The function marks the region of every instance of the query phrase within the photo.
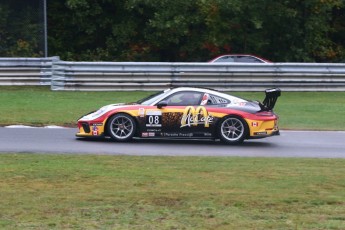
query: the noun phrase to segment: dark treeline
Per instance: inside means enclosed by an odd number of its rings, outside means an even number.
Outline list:
[[[48,44],[49,56],[60,56],[61,60],[91,61],[95,60],[106,61],[170,61],[174,62],[195,61],[207,61],[220,54],[231,53],[250,53],[278,62],[339,62],[345,60],[345,0],[173,0],[49,0],[48,5]],[[24,50],[21,46],[31,43],[28,33],[35,33],[35,27],[25,33],[17,32],[23,36],[12,40],[11,35],[6,28],[12,28],[15,8],[8,0],[0,0],[0,56],[31,56],[40,56],[29,44]],[[23,13],[27,13],[31,10],[27,8]]]

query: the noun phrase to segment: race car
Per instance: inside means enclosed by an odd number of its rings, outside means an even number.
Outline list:
[[[156,93],[134,103],[111,104],[103,107],[82,117],[78,121],[78,130],[77,137],[109,137],[116,141],[122,142],[137,138],[193,139],[207,139],[220,140],[228,144],[237,144],[242,143],[245,139],[262,138],[275,135],[279,135],[278,120],[278,116],[273,112],[277,99],[281,94],[281,90],[276,88],[265,90],[266,96],[263,102],[247,100],[211,89],[188,87],[179,87],[169,89]]]

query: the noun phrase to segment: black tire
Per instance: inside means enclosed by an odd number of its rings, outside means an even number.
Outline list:
[[[107,124],[107,131],[111,138],[116,141],[123,142],[128,141],[132,139],[136,131],[136,123],[134,119],[129,115],[128,114],[120,113],[121,114],[116,114],[110,118]]]
[[[223,118],[219,124],[218,129],[218,134],[221,140],[225,143],[234,145],[242,143],[247,136],[248,135],[248,131],[249,129],[247,124],[242,118],[234,116],[230,116]]]

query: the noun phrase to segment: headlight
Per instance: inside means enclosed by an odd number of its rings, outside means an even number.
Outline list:
[[[108,106],[105,106],[96,111],[90,113],[82,117],[81,120],[93,120],[101,116],[106,113],[107,109]]]

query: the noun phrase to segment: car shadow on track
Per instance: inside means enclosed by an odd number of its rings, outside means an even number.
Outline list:
[[[126,142],[116,142],[114,141],[110,138],[100,138],[94,137],[96,138],[76,138],[77,141],[81,141],[90,143],[94,142],[98,143],[117,144],[121,143],[122,144],[135,145],[139,144],[148,145],[155,145],[159,144],[159,145],[163,144],[172,145],[170,144],[177,145],[182,145],[211,146],[226,146],[231,147],[233,146],[246,148],[247,147],[264,147],[262,148],[269,147],[274,147],[275,145],[276,144],[270,142],[259,140],[247,140],[245,141],[241,144],[236,145],[232,145],[226,144],[218,140],[199,140],[165,139],[133,139],[132,141]]]

